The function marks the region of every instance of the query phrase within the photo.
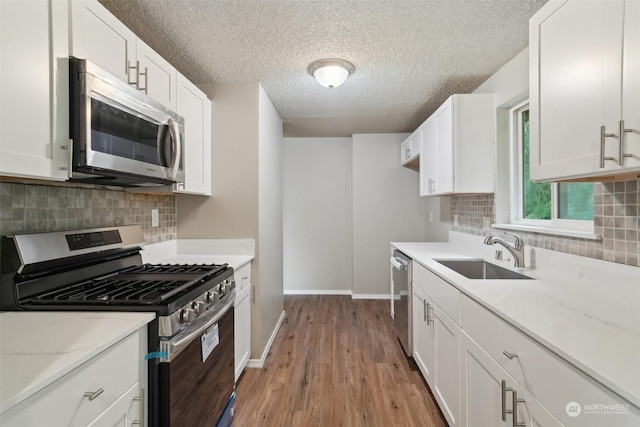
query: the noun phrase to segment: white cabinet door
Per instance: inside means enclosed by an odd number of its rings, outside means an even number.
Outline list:
[[[176,111],[177,72],[176,69],[157,53],[141,40],[138,38],[136,47],[138,66],[138,89],[144,92],[170,109]]]
[[[435,120],[431,116],[419,129],[421,137],[420,172],[420,195],[423,196],[433,194],[435,190],[435,186],[436,150]]]
[[[103,6],[95,0],[74,0],[69,2],[71,9],[71,50],[70,54],[78,58],[89,60],[120,79],[130,83],[135,81],[130,80],[130,67],[136,67],[136,50],[137,38],[135,34],[114,16]],[[135,80],[135,68],[131,74]]]
[[[505,381],[506,388],[517,389],[518,383],[509,375],[481,348],[463,331],[460,335],[461,349],[460,367],[461,377],[461,414],[460,425],[466,427],[509,427],[513,425],[512,414],[506,414],[506,420],[503,420],[503,406],[507,411],[513,409],[512,393],[502,394],[502,381]]]
[[[538,401],[525,389],[521,386],[518,387],[518,398],[523,400],[518,403],[518,417],[517,421],[524,424],[527,427],[563,427],[563,424],[559,421]]]
[[[251,284],[237,294],[235,303],[234,316],[235,364],[235,382],[240,377],[250,357],[251,345]]]
[[[636,168],[640,167],[640,2],[632,0],[626,0],[625,6],[623,69],[623,94],[622,117],[625,129],[634,130],[630,132],[624,132],[623,147],[624,154],[631,157],[624,157],[624,167]]]
[[[460,402],[460,346],[459,342],[460,328],[437,305],[432,303],[430,316],[433,320],[434,328],[434,363],[432,391],[449,425],[449,426],[459,426]]]
[[[0,64],[0,169],[0,175],[57,180],[65,180],[68,175],[68,151],[60,147],[68,145],[68,52],[68,11],[66,2],[32,1],[0,1],[0,49],[2,57]]]
[[[444,194],[454,192],[454,178],[453,171],[454,163],[453,152],[454,148],[453,143],[453,97],[451,97],[434,113],[435,135],[435,156],[436,168],[434,190],[434,194]]]
[[[636,1],[611,0],[589,1],[570,0],[547,3],[530,21],[530,110],[531,114],[530,149],[531,179],[538,180],[568,179],[620,174],[640,169],[638,108],[640,93],[638,82],[638,28],[640,20]],[[625,128],[635,132],[624,132],[623,145],[620,139],[620,122],[624,119]],[[625,114],[624,108],[628,108],[630,115]]]
[[[413,357],[423,376],[429,385],[433,385],[434,359],[434,327],[430,317],[432,303],[428,297],[420,287],[413,283],[412,313],[413,319]]]
[[[142,420],[141,391],[138,383],[136,383],[104,412],[88,425],[88,427],[125,427],[142,426]]]
[[[177,185],[177,192],[204,195],[211,195],[211,102],[204,93],[179,73],[177,83],[177,105],[176,112],[185,118],[184,164],[185,170],[185,180],[184,185]]]

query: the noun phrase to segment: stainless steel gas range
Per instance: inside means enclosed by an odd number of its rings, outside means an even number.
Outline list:
[[[156,320],[149,324],[148,342],[149,414],[149,426],[225,426],[231,424],[235,407],[234,380],[234,313],[235,285],[232,268],[225,265],[143,264],[140,252],[145,242],[140,226],[120,226],[104,228],[18,235],[2,238],[2,281],[0,287],[0,309],[4,311],[28,310],[67,311],[147,311],[156,313]]]

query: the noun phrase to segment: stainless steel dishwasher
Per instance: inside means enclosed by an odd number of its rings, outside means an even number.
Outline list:
[[[411,299],[412,295],[411,278],[411,260],[408,256],[397,250],[396,249],[390,259],[393,273],[392,275],[394,294],[394,321],[397,336],[407,356],[412,358],[412,329],[411,325],[412,315],[412,304]]]

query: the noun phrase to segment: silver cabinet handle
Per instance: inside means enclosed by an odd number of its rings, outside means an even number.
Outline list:
[[[627,133],[633,132],[633,129],[625,129],[624,124],[624,120],[620,120],[619,125],[619,165],[622,166],[624,165],[624,159],[626,158],[633,157],[633,154],[624,154],[624,143],[625,139],[624,135]]]
[[[515,353],[511,353],[505,350],[504,352],[503,350],[503,354],[509,359],[517,358],[519,356]]]
[[[94,392],[85,392],[83,396],[88,398],[89,401],[93,401],[94,400],[104,392],[104,388],[100,388]]]
[[[605,127],[604,125],[600,127],[600,168],[604,168],[604,161],[616,161],[617,164],[619,161],[613,157],[605,157],[605,139],[608,137],[615,137],[615,134],[606,133]]]
[[[519,399],[517,396],[517,390],[513,388],[506,386],[506,381],[502,379],[501,384],[501,390],[502,394],[501,403],[502,420],[506,421],[507,414],[512,414],[512,427],[524,427],[525,423],[518,422],[517,404],[518,402],[523,403],[525,399]],[[507,392],[512,392],[512,409],[508,410],[506,406]]]
[[[427,323],[427,325],[429,325],[428,314],[428,304],[425,299],[424,301],[423,299],[423,311],[424,321],[428,322]]]
[[[140,419],[138,420],[134,420],[131,425],[139,425],[143,427],[144,427],[145,399],[145,391],[142,387],[142,389],[140,389],[140,397],[134,397],[133,400],[135,401],[139,401],[140,403]]]
[[[144,91],[145,94],[148,94],[148,69],[146,66],[144,72],[139,72],[138,75],[138,86],[137,86],[140,91]],[[145,85],[144,87],[140,87],[139,83],[140,77],[141,76],[145,76]]]
[[[128,69],[127,71],[128,79],[127,83],[138,88],[139,82],[139,76],[138,72],[139,68],[139,61],[136,61],[136,65],[132,66],[129,60],[127,60],[127,65]],[[135,70],[135,74],[136,78],[133,82],[131,79],[132,70]]]

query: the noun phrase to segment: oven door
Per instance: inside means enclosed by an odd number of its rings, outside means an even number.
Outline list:
[[[159,386],[160,402],[160,427],[172,427],[215,426],[221,417],[234,390],[234,320],[233,297],[226,304],[208,319],[204,319],[196,325],[192,325],[171,339],[160,344],[162,351],[166,351],[168,361],[160,363],[160,381]]]
[[[182,117],[169,110],[149,97],[85,61],[75,60],[76,71],[71,73],[78,81],[72,81],[71,113],[73,148],[73,163],[76,174],[95,174],[100,175],[121,174],[145,177],[140,180],[165,184],[184,181],[183,158],[184,121]]]

